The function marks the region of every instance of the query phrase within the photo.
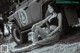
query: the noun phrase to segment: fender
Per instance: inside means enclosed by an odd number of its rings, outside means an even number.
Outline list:
[[[24,9],[22,8],[20,9],[10,16],[8,18],[9,22],[10,21],[16,20],[18,24],[20,27],[20,29],[23,25],[24,26],[28,25],[28,17]]]

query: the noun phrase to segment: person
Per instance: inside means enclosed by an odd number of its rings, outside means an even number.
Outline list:
[[[47,9],[49,13],[49,15],[43,20],[33,25],[31,29],[33,31],[28,34],[31,34],[32,38],[32,41],[33,43],[37,42],[39,37],[40,37],[45,40],[43,42],[49,43],[51,40],[54,41],[54,39],[59,40],[60,32],[60,31],[62,27],[62,15],[59,11],[61,10],[59,10],[57,5],[52,2],[48,5],[48,9]],[[40,27],[44,24],[46,23],[48,23],[46,25],[48,26],[46,27]]]

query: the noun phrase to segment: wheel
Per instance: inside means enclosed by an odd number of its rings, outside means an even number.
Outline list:
[[[16,24],[13,24],[12,29],[12,35],[15,42],[19,45],[27,42],[28,38],[26,33],[26,35],[21,34],[21,30],[19,28]]]

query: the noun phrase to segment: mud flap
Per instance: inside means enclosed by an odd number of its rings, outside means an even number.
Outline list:
[[[71,8],[64,6],[64,9],[65,13],[69,26],[73,26],[74,25],[79,24],[79,22],[76,10],[75,8]]]

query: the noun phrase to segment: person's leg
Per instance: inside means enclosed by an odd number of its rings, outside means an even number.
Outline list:
[[[45,29],[44,31],[41,27],[37,26],[34,32],[32,32],[32,41],[33,43],[38,41],[38,36],[39,34],[41,38],[46,38],[47,36],[47,32],[46,34]]]
[[[36,44],[39,45],[44,45],[52,43],[57,43],[55,42],[59,41],[60,33],[57,33],[52,36],[45,38],[42,40],[37,42]]]
[[[37,30],[35,34],[35,32],[32,32],[32,43],[34,43],[38,41],[38,34]]]
[[[38,32],[38,34],[39,34],[41,38],[46,38],[48,33],[46,32],[44,32],[46,31],[41,28],[42,27],[36,26],[36,32],[34,33]]]

